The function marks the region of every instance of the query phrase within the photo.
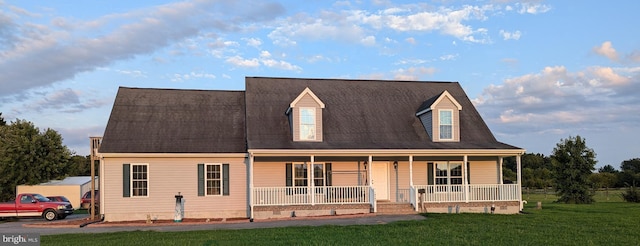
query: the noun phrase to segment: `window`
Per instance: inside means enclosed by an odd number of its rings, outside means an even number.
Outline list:
[[[300,108],[300,140],[316,140],[316,119],[315,108]]]
[[[451,110],[440,110],[439,113],[439,125],[440,135],[439,135],[441,140],[452,140],[453,138],[453,111]]]
[[[148,165],[145,164],[141,165],[132,164],[131,182],[132,192],[132,196],[141,196],[143,197],[148,196]]]
[[[307,174],[307,165],[305,164],[294,164],[294,186],[306,186],[308,185]]]
[[[314,186],[324,186],[325,182],[324,177],[324,165],[322,164],[314,164]]]
[[[436,163],[435,168],[435,185],[445,185],[449,184],[454,185],[458,185],[462,184],[462,163],[455,163],[443,162],[441,163]]]
[[[230,196],[230,164],[226,163],[198,163],[197,166],[197,196]]]
[[[294,164],[288,163],[286,165],[286,186],[303,187],[309,186],[308,165],[307,163]],[[331,163],[314,163],[313,168],[313,179],[312,181],[314,186],[331,186]]]
[[[206,167],[206,195],[221,195],[222,193],[222,168],[221,164],[207,164]]]

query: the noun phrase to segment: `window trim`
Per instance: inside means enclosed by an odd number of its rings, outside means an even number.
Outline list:
[[[128,197],[135,198],[145,198],[149,197],[150,191],[150,174],[149,163],[130,163],[130,173],[129,184],[130,196]],[[135,166],[145,166],[146,168],[146,195],[142,196],[143,195],[135,195],[134,192],[134,181],[138,181],[134,177],[134,172]]]
[[[453,186],[464,185],[464,175],[465,175],[464,171],[463,162],[461,161],[437,161],[433,163],[433,184],[437,186]],[[447,175],[445,176],[438,176],[438,171],[437,165],[442,164],[446,165],[446,169]],[[460,166],[460,176],[452,176],[452,166],[456,164]],[[447,188],[442,190],[436,189],[437,192],[459,192],[459,190],[455,190]],[[437,184],[437,179],[446,179],[447,184]],[[460,179],[460,184],[452,184],[452,179]]]
[[[317,115],[316,108],[314,107],[300,107],[298,111],[298,132],[299,134],[298,139],[301,141],[316,141],[318,140],[317,127]],[[310,110],[312,111],[313,121],[312,125],[308,124],[303,124],[303,110]],[[313,129],[313,138],[307,138],[302,136],[304,136],[303,131],[303,125],[306,126],[311,126],[311,129]]]
[[[204,196],[214,196],[212,197],[219,196],[223,196],[224,190],[224,174],[223,163],[204,163],[204,180],[203,178],[204,184]],[[208,180],[217,180],[215,179],[208,179],[207,171],[208,173],[207,167],[210,166],[219,166],[219,174],[220,174],[218,179],[220,183],[219,190],[219,194],[208,194]]]
[[[455,129],[454,124],[455,120],[454,119],[455,115],[452,109],[439,109],[438,112],[438,139],[441,141],[454,141],[455,139]],[[442,113],[444,112],[448,112],[451,114],[450,121],[451,119],[450,125],[444,124],[442,124]],[[443,138],[442,131],[442,126],[449,126],[451,129],[451,134],[450,138]]]
[[[319,186],[320,185],[315,185],[315,180],[318,179],[314,173],[313,178],[310,182],[314,182],[314,186],[317,187],[322,187],[327,186],[327,175],[325,174],[326,170],[326,163],[322,162],[314,162],[313,164],[305,162],[303,163],[291,163],[292,165],[292,175],[291,179],[293,184],[289,187],[310,187],[309,179],[310,179],[309,166],[320,165],[321,165],[322,169],[322,181],[323,185]],[[305,168],[305,175],[308,177],[300,178],[296,178],[296,165],[303,165]],[[304,180],[308,181],[306,186],[302,185],[296,185],[296,180]],[[312,172],[316,171],[314,166],[311,171]]]

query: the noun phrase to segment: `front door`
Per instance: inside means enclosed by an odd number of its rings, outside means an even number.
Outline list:
[[[372,185],[375,191],[375,200],[389,200],[389,182],[388,177],[389,179],[388,168],[388,162],[373,162],[372,169]]]

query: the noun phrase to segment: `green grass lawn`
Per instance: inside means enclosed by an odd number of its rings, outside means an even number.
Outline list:
[[[422,221],[409,221],[378,225],[298,227],[240,230],[223,230],[180,232],[161,232],[143,231],[91,234],[77,234],[42,236],[42,245],[274,245],[455,245],[640,245],[640,204],[621,202],[619,195],[601,196],[595,196],[598,202],[588,205],[557,204],[552,202],[556,199],[554,195],[534,194],[526,195],[522,197],[528,201],[523,214],[513,215],[473,214],[426,214],[427,219]],[[535,209],[537,200],[542,202],[542,210]]]

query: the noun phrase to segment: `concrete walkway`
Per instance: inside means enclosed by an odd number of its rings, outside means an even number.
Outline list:
[[[136,226],[94,226],[90,225],[82,228],[30,227],[23,227],[24,224],[33,223],[41,223],[43,219],[23,220],[13,222],[0,223],[0,231],[4,233],[38,233],[42,235],[82,233],[98,233],[128,231],[186,231],[209,230],[241,229],[269,228],[299,226],[312,226],[335,225],[343,226],[350,225],[367,225],[384,224],[399,221],[420,220],[424,220],[426,217],[416,214],[410,214],[408,215],[381,215],[351,216],[344,216],[309,218],[299,218],[284,220],[268,220],[249,222],[242,221],[236,222],[226,222],[218,223],[170,225]]]

